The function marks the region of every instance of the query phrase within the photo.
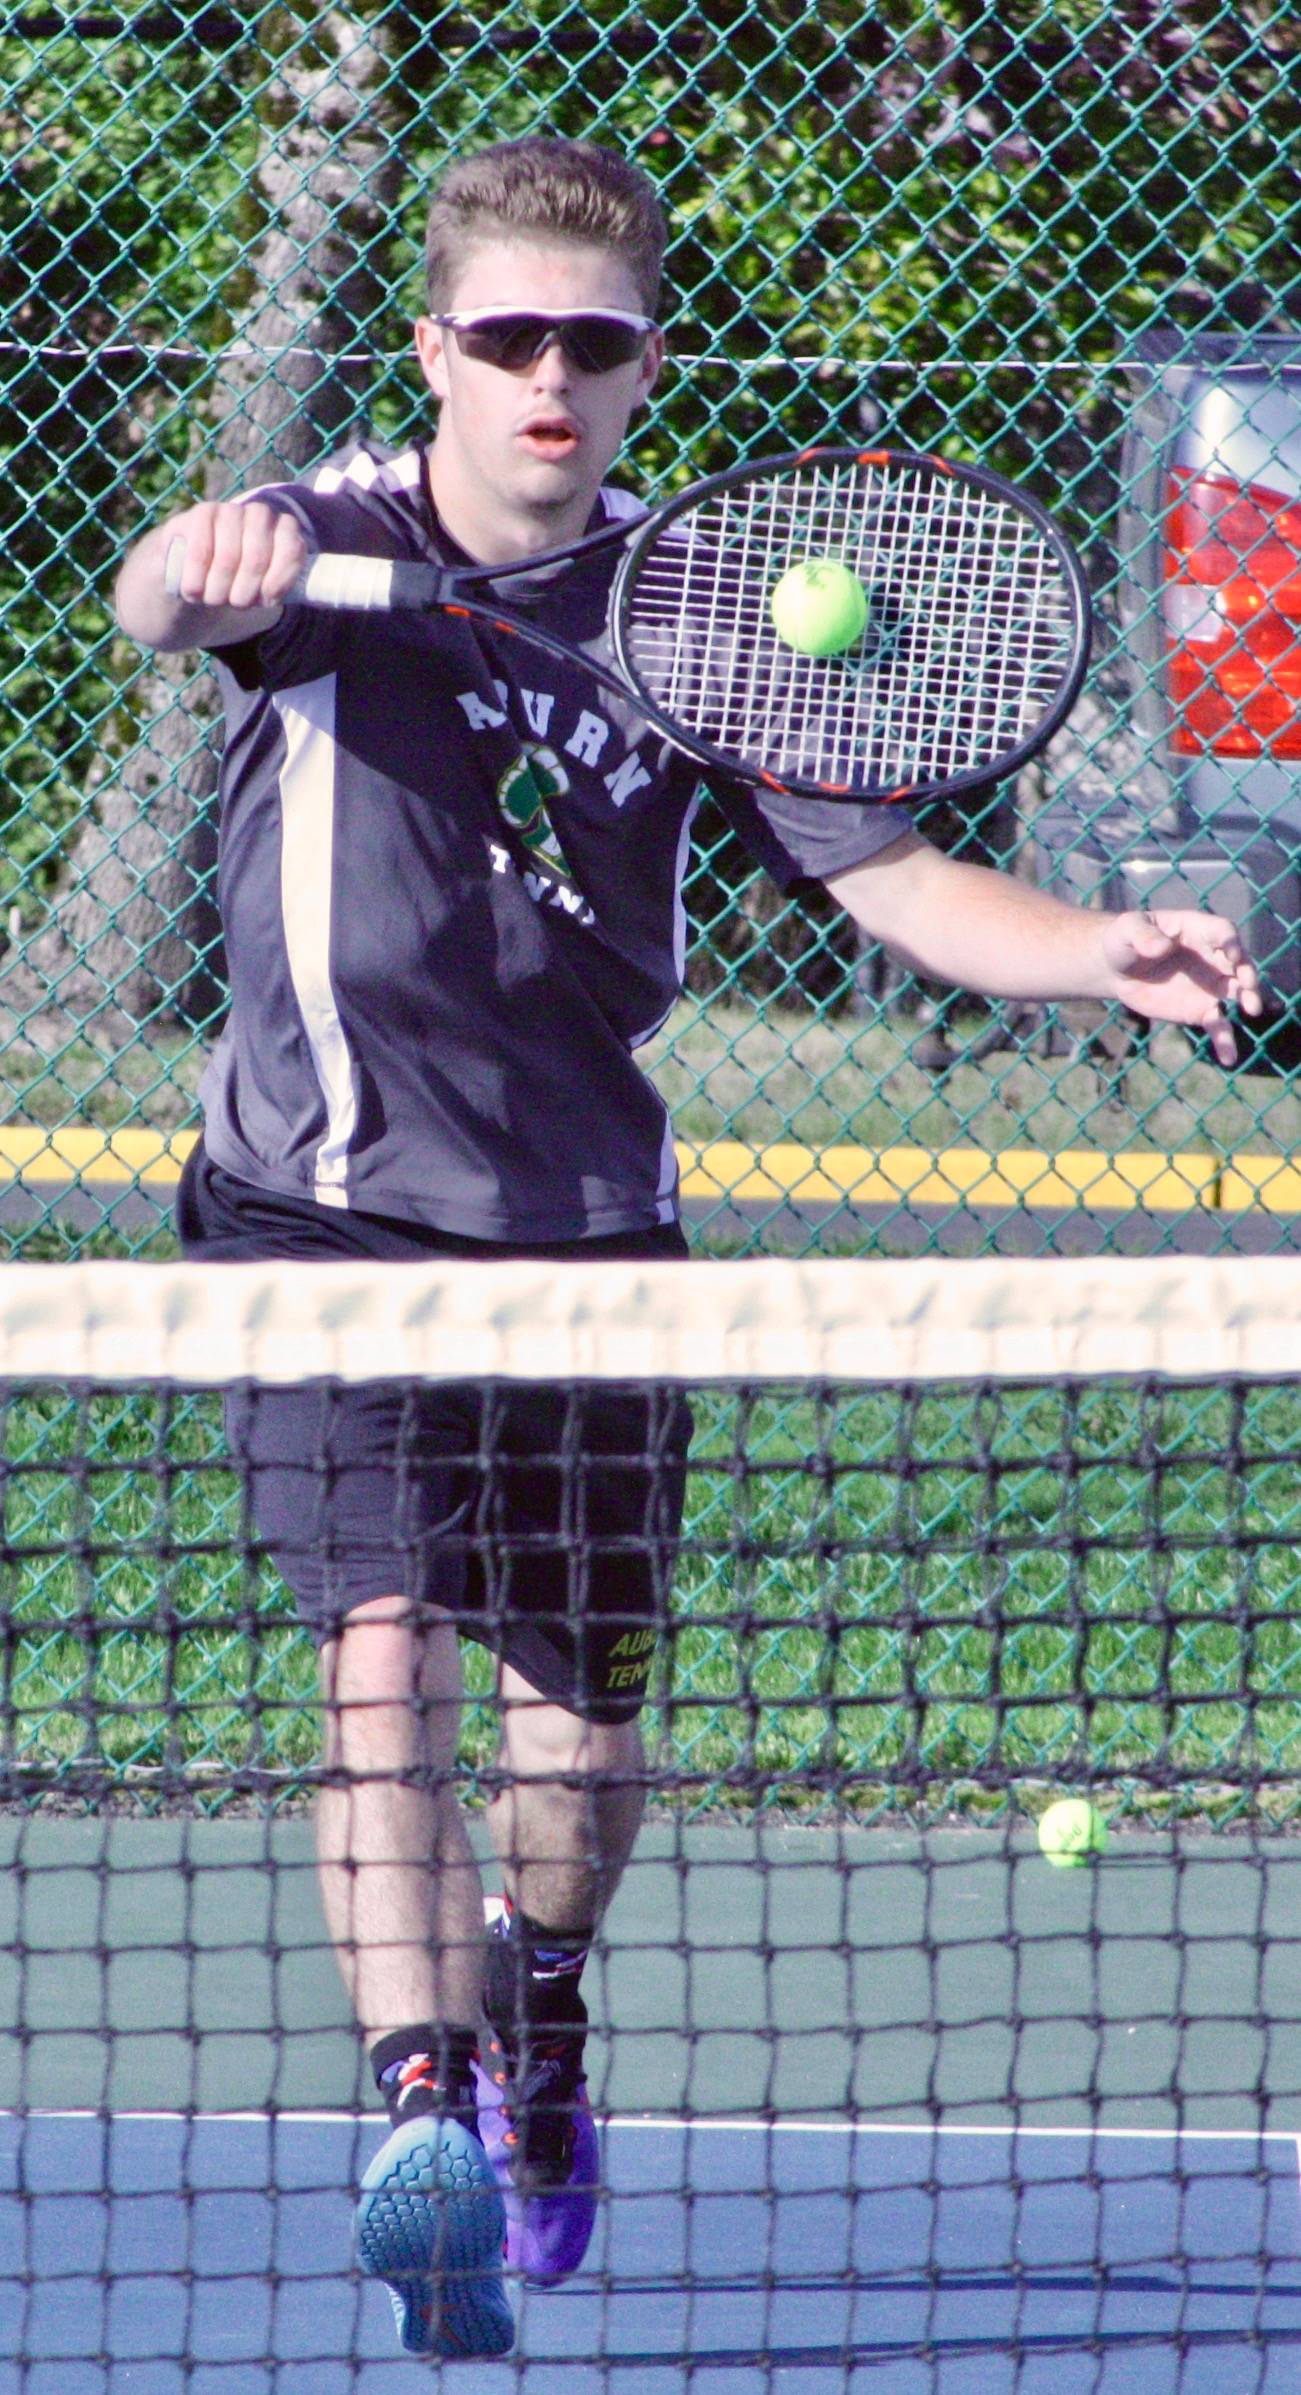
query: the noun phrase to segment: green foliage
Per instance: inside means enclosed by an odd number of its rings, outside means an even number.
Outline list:
[[[190,411],[198,352],[221,343],[229,327],[218,296],[239,255],[229,211],[253,163],[257,130],[224,62],[181,37],[158,53],[137,42],[24,41],[0,39],[0,75],[7,97],[0,133],[0,301],[6,330],[0,363],[0,606],[16,657],[0,691],[0,820],[4,827],[4,891],[48,885],[60,862],[62,836],[77,819],[116,693],[117,671],[110,653],[105,589],[125,535],[184,472],[196,435]]]

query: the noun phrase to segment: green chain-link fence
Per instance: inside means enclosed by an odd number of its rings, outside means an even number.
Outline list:
[[[426,405],[408,350],[427,188],[452,149],[538,129],[624,146],[659,182],[671,220],[672,367],[627,462],[649,493],[746,454],[860,435],[987,460],[1032,486],[1082,543],[1099,606],[1095,668],[1073,723],[1044,761],[978,819],[926,828],[1089,899],[1190,886],[1244,915],[1270,992],[1269,1040],[1226,1077],[1177,1032],[1142,1042],[1124,1021],[986,1010],[918,988],[856,945],[827,902],[783,903],[706,815],[693,879],[690,990],[650,1061],[674,1107],[696,1235],[706,1244],[905,1248],[1290,1242],[1301,1203],[1299,1112],[1288,1081],[1301,936],[1301,305],[1296,128],[1301,119],[1301,23],[1290,0],[882,0],[869,14],[847,0],[491,6],[474,15],[383,0],[230,9],[9,10],[0,37],[3,80],[3,603],[0,1218],[8,1241],[40,1256],[84,1247],[166,1252],[166,1203],[223,999],[212,904],[212,693],[192,660],[144,659],[112,632],[107,593],[122,546],[164,509],[300,468],[351,437],[409,439]],[[253,1606],[239,1563],[207,1554],[238,1508],[213,1407],[185,1401],[174,1418],[105,1400],[89,1424],[55,1396],[9,1429],[17,1755],[55,1771],[94,1753],[124,1771],[299,1765],[315,1751],[311,1657],[262,1567],[260,1639],[235,1638],[223,1617]],[[1280,1550],[1278,1649],[1240,1650],[1236,1612],[1204,1666],[1225,1704],[1215,1735],[1236,1753],[1244,1675],[1280,1702],[1277,1763],[1295,1744],[1295,1669],[1282,1618],[1290,1566]],[[698,1571],[684,1662],[711,1768],[733,1754],[735,1659],[711,1617],[735,1592]],[[980,1572],[919,1649],[917,1684],[959,1710],[985,1685]],[[1005,1684],[1036,1702],[1073,1682],[1073,1601],[1036,1588]],[[809,1722],[784,1716],[792,1769],[823,1749],[821,1662],[803,1636],[765,1665],[764,1702],[809,1692]],[[1161,1662],[1121,1642],[1090,1700],[1105,1740]],[[844,1664],[864,1705],[891,1679],[892,1653],[865,1649]],[[1193,1453],[1183,1505],[1218,1519],[1225,1492]],[[807,1437],[799,1410],[764,1429],[774,1453]],[[1199,1556],[1197,1603],[1238,1601]],[[1272,1484],[1258,1499],[1285,1537],[1293,1496]],[[170,1555],[172,1630],[159,1614],[158,1542]],[[55,1472],[65,1446],[102,1469],[97,1481]],[[1187,1441],[1217,1455],[1228,1434],[1212,1415]],[[697,1507],[712,1502],[706,1437]],[[175,1467],[176,1519],[158,1512]]]
[[[161,510],[298,469],[355,435],[408,439],[426,406],[408,346],[426,191],[452,149],[534,129],[594,137],[628,150],[657,178],[671,221],[672,367],[626,463],[652,494],[722,462],[819,439],[872,437],[986,460],[1030,484],[1083,544],[1099,606],[1095,668],[1075,719],[1045,760],[976,819],[925,828],[1087,898],[1191,887],[1247,917],[1271,998],[1268,1035],[1227,1078],[1175,1031],[1142,1041],[1123,1020],[988,1010],[918,988],[854,941],[827,901],[782,902],[706,815],[693,881],[691,989],[649,1061],[674,1106],[693,1221],[704,1244],[1065,1249],[1083,1238],[1142,1243],[1288,1242],[1301,1204],[1297,1103],[1289,1087],[1301,920],[1301,276],[1298,269],[1301,22],[1289,0],[885,0],[868,14],[847,0],[494,6],[474,15],[387,0],[342,5],[7,11],[3,33],[3,609],[0,1220],[30,1254],[86,1245],[164,1252],[167,1198],[223,998],[212,903],[212,695],[194,660],[145,659],[113,634],[107,593],[122,546]]]

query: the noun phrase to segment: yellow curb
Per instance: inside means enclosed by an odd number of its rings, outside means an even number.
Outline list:
[[[25,1184],[60,1183],[79,1178],[128,1184],[139,1180],[156,1185],[177,1183],[185,1158],[199,1134],[194,1130],[170,1133],[148,1130],[43,1129],[20,1126],[0,1130],[0,1178],[9,1177]]]
[[[1027,1147],[991,1153],[972,1147],[933,1151],[912,1145],[870,1150],[846,1144],[817,1149],[795,1141],[755,1148],[741,1141],[677,1142],[682,1196],[692,1199],[871,1205],[970,1206],[1169,1211],[1301,1212],[1301,1164],[1289,1158],[1242,1154],[1220,1161],[1196,1152],[1064,1150],[1054,1155]],[[13,1127],[0,1130],[0,1179],[35,1186],[87,1182],[174,1188],[198,1131]]]
[[[1220,1206],[1225,1210],[1238,1211],[1256,1208],[1269,1212],[1289,1213],[1301,1211],[1301,1167],[1287,1159],[1262,1156],[1240,1155],[1229,1160],[1221,1178]]]
[[[873,1152],[847,1146],[817,1150],[795,1143],[778,1143],[755,1151],[739,1142],[717,1141],[695,1149],[679,1144],[682,1195],[695,1198],[790,1199],[803,1203],[887,1204],[905,1199],[917,1205],[951,1205],[958,1198],[972,1205],[1060,1208],[1082,1205],[1111,1210],[1134,1208],[1175,1211],[1217,1207],[1221,1167],[1203,1154],[1105,1153],[1073,1149],[1051,1156],[1033,1149],[1012,1149],[993,1155],[974,1148],[935,1152],[904,1146]]]

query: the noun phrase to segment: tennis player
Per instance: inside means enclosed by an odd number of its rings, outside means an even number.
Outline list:
[[[313,547],[448,564],[523,561],[641,503],[606,478],[663,361],[657,311],[665,228],[651,183],[620,157],[589,145],[530,138],[455,163],[434,198],[427,238],[429,312],[414,329],[437,428],[394,458],[357,449],[295,482],[174,515],[134,546],[117,584],[120,625],[142,645],[211,651],[226,710],[219,870],[232,1008],[203,1085],[204,1130],[179,1191],[179,1235],[192,1258],[682,1258],[671,1126],[635,1055],[677,996],[684,957],[683,883],[698,771],[583,670],[459,621],[318,613],[289,600]],[[604,1401],[575,1425],[559,1399],[371,1386],[332,1397],[289,1391],[231,1400],[229,1434],[251,1477],[256,1517],[319,1644],[328,1738],[317,1833],[326,1916],[392,2129],[361,2191],[362,2264],[389,2283],[405,2348],[458,2356],[505,2351],[513,2334],[500,2260],[548,2284],[579,2267],[592,2227],[600,2169],[583,2068],[583,1966],[644,1809],[638,1725],[678,1527],[688,1416],[681,1402]],[[1226,1007],[1259,1008],[1254,979],[1230,923],[1210,914],[1100,915],[939,853],[898,812],[719,787],[727,818],[785,891],[822,881],[863,928],[919,970],[994,996],[1095,997],[1206,1030],[1224,1062],[1234,1054]],[[453,1790],[464,1635],[494,1651],[504,1773],[489,1817],[506,1887],[503,1916],[486,1938],[480,1877]],[[552,628],[602,654],[610,556],[538,572],[529,599]],[[179,595],[168,595],[163,560],[184,542]]]

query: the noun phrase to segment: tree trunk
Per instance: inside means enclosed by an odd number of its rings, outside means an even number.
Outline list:
[[[344,8],[303,13],[285,6],[264,19],[259,54],[265,72],[256,103],[264,140],[250,198],[262,230],[239,271],[252,280],[207,403],[213,429],[205,444],[202,495],[214,499],[297,474],[339,440],[366,388],[368,328],[388,297],[382,274],[401,172],[384,92],[387,65],[377,32]],[[0,1034],[23,1079],[33,1062],[78,1041],[113,1055],[205,1017],[219,1000],[214,955],[219,935],[210,882],[215,841],[211,818],[218,763],[216,690],[207,669],[190,654],[151,657],[123,695],[139,733],[130,747],[109,748],[92,774],[86,819],[73,841],[50,919],[0,975]]]

